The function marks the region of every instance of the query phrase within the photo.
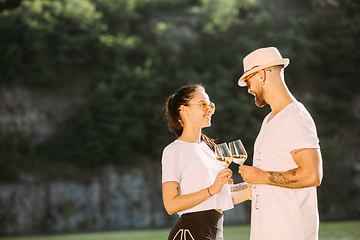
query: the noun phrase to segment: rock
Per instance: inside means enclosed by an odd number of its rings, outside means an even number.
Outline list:
[[[118,169],[112,168],[104,170],[94,176],[84,176],[83,181],[55,180],[44,183],[37,180],[36,176],[23,175],[21,182],[14,184],[0,184],[0,235],[16,235],[92,231],[118,230],[129,229],[171,228],[177,219],[177,213],[169,217],[163,206],[161,191],[161,167],[155,164],[150,164],[143,168],[136,168]],[[230,210],[225,213],[225,224],[247,223],[250,218],[245,210],[244,205],[240,204],[234,210]]]

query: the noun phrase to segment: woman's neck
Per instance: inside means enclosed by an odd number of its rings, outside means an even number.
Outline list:
[[[187,129],[189,128],[184,128],[182,135],[178,138],[179,140],[192,143],[201,143],[201,129],[197,130],[191,129],[193,130]]]

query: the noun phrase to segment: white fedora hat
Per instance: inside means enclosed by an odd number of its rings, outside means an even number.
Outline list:
[[[249,54],[245,57],[243,61],[244,69],[244,74],[240,77],[238,81],[238,85],[242,87],[246,85],[244,81],[245,77],[260,70],[273,66],[279,65],[283,65],[285,69],[285,67],[289,64],[289,59],[287,58],[283,58],[277,48],[273,47],[268,47],[266,48],[261,48],[254,51]]]

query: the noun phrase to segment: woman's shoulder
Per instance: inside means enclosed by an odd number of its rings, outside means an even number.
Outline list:
[[[196,146],[196,145],[192,143],[190,143],[183,141],[176,139],[178,140],[176,140],[172,142],[164,148],[164,154],[165,152],[169,153],[172,152],[179,153],[181,152],[185,154],[185,153],[193,151],[191,150],[197,147]]]
[[[182,159],[185,154],[186,150],[184,148],[183,144],[180,142],[176,140],[175,140],[164,148],[162,156],[163,161],[173,161],[170,159]],[[183,151],[185,150],[185,152]]]
[[[169,144],[164,148],[164,152],[167,151],[177,151],[181,149],[182,148],[181,144],[182,145],[180,141],[176,140],[175,140]]]

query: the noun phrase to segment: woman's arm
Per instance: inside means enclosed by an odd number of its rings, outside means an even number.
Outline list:
[[[231,180],[232,173],[230,169],[226,168],[219,172],[213,184],[207,188],[202,189],[195,193],[184,195],[179,195],[179,183],[174,181],[167,182],[163,183],[163,190],[162,188],[163,196],[163,200],[165,208],[169,215],[171,215],[177,212],[185,210],[193,207],[199,204],[207,199],[213,195],[218,194],[221,190],[224,184],[232,184],[232,178]]]

